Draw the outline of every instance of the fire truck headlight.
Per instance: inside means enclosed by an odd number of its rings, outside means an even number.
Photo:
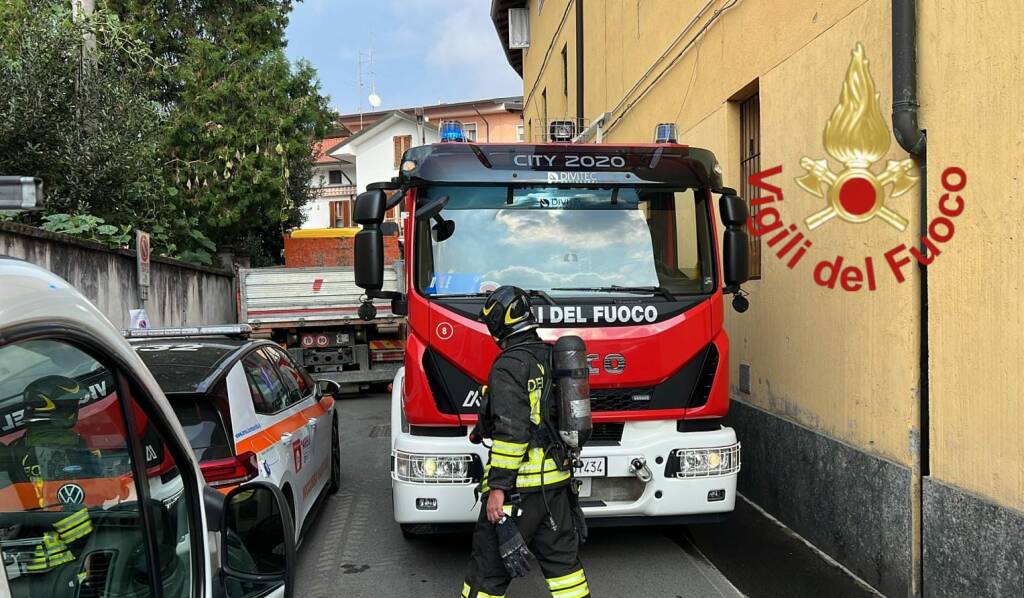
[[[711,448],[677,449],[674,453],[674,458],[667,466],[666,475],[681,478],[706,477],[732,474],[738,472],[740,468],[740,445],[738,443],[732,446]]]
[[[449,483],[459,484],[472,482],[471,467],[473,460],[472,455],[421,455],[395,451],[395,476],[398,480],[416,483],[440,484]]]
[[[708,455],[705,453],[687,452],[681,461],[683,472],[699,474],[705,472],[708,467]]]

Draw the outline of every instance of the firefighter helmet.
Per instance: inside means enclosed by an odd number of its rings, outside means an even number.
[[[85,393],[79,382],[71,378],[58,375],[50,375],[39,378],[28,385],[24,392],[26,422],[48,422],[59,427],[70,428],[78,422],[78,412],[80,400]]]
[[[515,286],[505,285],[496,289],[488,296],[480,313],[481,320],[486,324],[491,335],[499,344],[513,334],[537,328],[538,323],[531,309],[529,297],[525,291]]]

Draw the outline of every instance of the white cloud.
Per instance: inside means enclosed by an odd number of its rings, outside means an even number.
[[[469,10],[464,8],[450,12],[444,16],[434,30],[435,40],[425,56],[426,66],[444,72],[457,72],[471,79],[475,92],[483,96],[522,92],[522,82],[508,64],[487,10]]]

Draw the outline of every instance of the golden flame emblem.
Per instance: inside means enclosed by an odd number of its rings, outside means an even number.
[[[907,219],[884,204],[885,188],[890,187],[889,196],[894,198],[903,195],[919,181],[913,160],[888,161],[884,171],[876,176],[869,168],[887,153],[891,143],[890,131],[882,114],[879,99],[880,95],[871,76],[863,47],[859,42],[856,47],[841,90],[839,102],[826,124],[823,135],[823,145],[827,153],[844,165],[843,171],[833,173],[825,159],[814,160],[807,157],[801,158],[801,166],[808,172],[796,179],[797,184],[810,193],[827,201],[828,206],[806,218],[805,222],[809,229],[813,230],[836,216],[853,223],[865,222],[877,216],[900,231],[906,230],[908,223]]]

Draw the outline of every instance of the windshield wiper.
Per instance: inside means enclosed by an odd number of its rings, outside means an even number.
[[[490,296],[491,292],[471,292],[469,293],[432,294],[431,298],[485,298]],[[525,289],[525,292],[531,297],[536,297],[541,299],[549,305],[558,305],[556,301],[545,291],[534,289]]]
[[[484,298],[489,296],[490,292],[468,292],[466,293],[436,293],[429,296],[432,298]]]
[[[552,288],[551,291],[573,291],[596,292],[617,292],[635,294],[650,294],[659,295],[669,301],[674,301],[676,300],[671,291],[661,286],[624,286],[613,285],[602,287],[570,287]]]

